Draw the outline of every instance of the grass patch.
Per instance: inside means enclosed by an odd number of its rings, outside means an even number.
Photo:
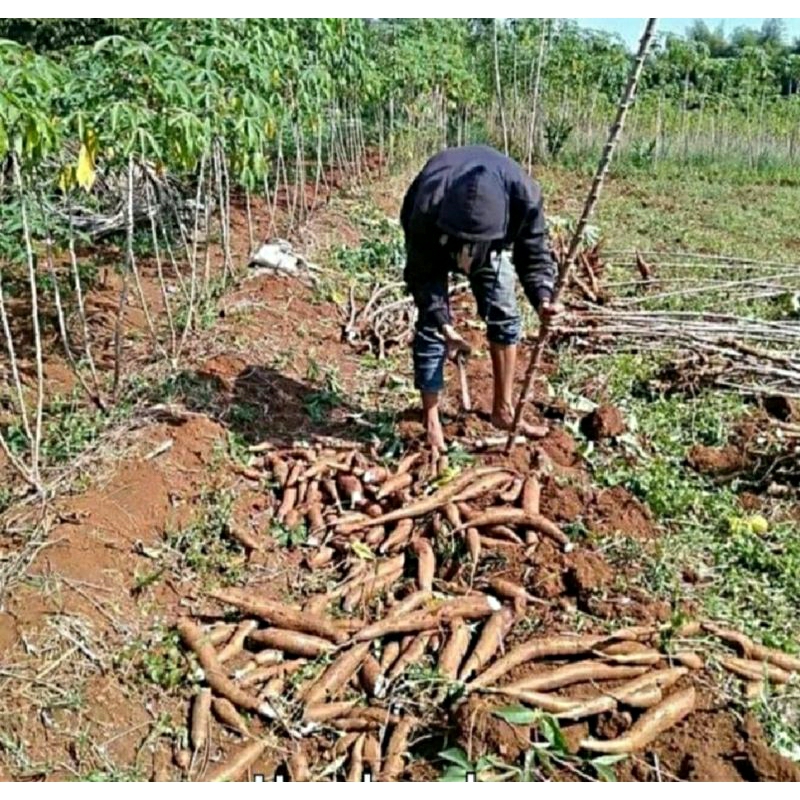
[[[760,536],[745,525],[734,482],[723,487],[690,469],[684,461],[688,449],[694,444],[724,446],[737,421],[747,413],[747,407],[738,396],[709,390],[693,398],[647,391],[648,380],[658,368],[657,362],[632,355],[613,356],[589,362],[576,362],[567,355],[561,358],[559,370],[553,381],[558,390],[579,394],[591,374],[607,374],[607,398],[623,410],[633,436],[614,449],[584,448],[595,481],[602,486],[623,486],[650,507],[665,531],[653,549],[622,538],[605,543],[610,560],[641,565],[638,582],[659,597],[675,600],[690,596],[700,600],[708,614],[731,622],[768,644],[795,650],[800,626],[796,611],[800,601],[800,531],[795,523],[770,519],[768,531]],[[702,574],[700,587],[686,585],[681,577],[686,567]]]
[[[189,663],[181,646],[179,635],[176,630],[158,625],[147,639],[138,638],[122,649],[114,659],[114,665],[116,669],[125,664],[133,665],[137,679],[142,683],[156,686],[167,691],[174,691],[185,685],[189,678]]]
[[[245,553],[241,545],[227,534],[233,503],[233,494],[226,490],[214,489],[204,491],[198,502],[198,511],[193,521],[181,529],[167,532],[167,543],[178,559],[178,569],[198,577],[205,583],[222,583],[228,586],[238,582],[244,578]]]

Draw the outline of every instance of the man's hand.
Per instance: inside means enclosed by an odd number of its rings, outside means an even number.
[[[452,325],[445,325],[442,329],[443,334],[447,347],[447,354],[449,359],[455,359],[460,352],[466,355],[471,355],[471,347],[466,341],[455,329]]]
[[[537,313],[541,321],[550,324],[557,320],[564,312],[564,307],[560,302],[554,303],[548,300],[545,300],[540,303]]]

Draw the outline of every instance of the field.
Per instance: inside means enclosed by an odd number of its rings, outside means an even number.
[[[455,368],[448,367],[446,396],[447,464],[432,464],[425,450],[408,342],[413,317],[402,289],[403,242],[397,221],[402,196],[430,143],[398,137],[393,159],[381,124],[380,137],[342,125],[329,157],[275,156],[276,183],[239,183],[221,144],[202,150],[195,180],[179,182],[188,222],[172,222],[162,198],[171,170],[147,172],[148,158],[125,159],[98,176],[79,218],[92,227],[108,221],[118,198],[122,224],[109,235],[75,236],[41,198],[42,165],[8,158],[7,232],[0,239],[4,349],[0,468],[0,779],[22,781],[273,780],[408,780],[487,781],[800,781],[800,382],[798,330],[800,188],[787,161],[772,165],[672,159],[641,165],[625,149],[608,178],[526,417],[542,430],[505,455],[489,422],[492,376],[484,335],[468,291],[454,294],[455,319],[476,353],[466,367],[474,411],[462,410]],[[595,164],[577,152],[535,161],[557,252],[581,210]],[[250,257],[276,233],[303,259],[269,268]],[[672,698],[673,720],[629,746],[663,699]],[[538,324],[526,306],[519,384]],[[498,113],[484,129],[497,145]],[[508,95],[504,126],[518,121]]]

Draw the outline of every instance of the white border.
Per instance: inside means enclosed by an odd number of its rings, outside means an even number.
[[[558,10],[561,17],[589,18],[602,10],[610,13],[609,18],[634,18],[642,4],[631,0],[599,3],[586,0],[562,0],[548,8],[533,8],[530,2],[476,2],[449,0],[437,3],[419,0],[406,0],[401,3],[384,3],[339,0],[334,7],[319,0],[294,0],[288,9],[297,17],[329,16],[333,12],[342,17],[467,17],[482,17],[488,9],[500,12],[498,17],[526,17],[534,10]],[[112,13],[117,16],[164,17],[211,17],[218,16],[237,17],[262,16],[267,11],[279,10],[272,4],[248,0],[224,3],[199,0],[166,3],[147,0],[109,4],[107,0],[86,0],[65,4],[56,0],[33,0],[13,9],[24,10],[34,17],[99,17]],[[728,2],[689,2],[677,0],[669,3],[651,3],[647,9],[652,13],[667,13],[672,18],[724,18],[727,13],[739,10],[752,11],[754,6]],[[797,11],[798,3],[785,1],[759,5],[766,17],[789,18]],[[731,17],[731,23],[749,18]],[[6,10],[12,9],[5,3]]]
[[[349,800],[353,797],[377,799],[407,800],[408,783],[316,784],[262,783],[245,784],[172,783],[159,789],[156,784],[145,790],[155,800],[168,796],[170,800],[226,800],[244,795],[248,798],[292,800]],[[450,786],[458,789],[460,797],[475,797],[499,790],[511,800],[529,800],[533,797],[549,800],[584,800],[591,795],[591,800],[635,799],[646,792],[649,798],[667,797],[677,790],[687,800],[703,800],[708,797],[709,785],[701,783],[650,783],[646,785],[631,783],[541,783],[534,784],[504,783],[502,788],[490,789],[491,784],[477,783]],[[101,800],[113,792],[115,800],[141,800],[141,784],[120,783],[111,788],[107,784],[85,783],[62,783],[57,785],[45,783],[2,784],[3,797],[12,800],[49,800],[56,795],[67,800]],[[441,800],[446,784],[416,783],[413,790],[416,800]],[[770,800],[796,797],[796,790],[791,789],[791,784],[772,783],[768,789],[759,790],[754,786],[741,790],[756,795],[762,791],[769,792]]]

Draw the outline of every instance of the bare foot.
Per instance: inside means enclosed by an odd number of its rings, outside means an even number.
[[[426,420],[425,424],[428,444],[437,455],[447,449],[441,424],[437,413]]]
[[[514,412],[509,408],[494,409],[491,418],[491,422],[498,429],[506,431],[510,431],[513,425]],[[530,438],[542,438],[547,434],[548,430],[546,426],[538,425],[532,425],[520,419],[517,430],[518,433]]]

